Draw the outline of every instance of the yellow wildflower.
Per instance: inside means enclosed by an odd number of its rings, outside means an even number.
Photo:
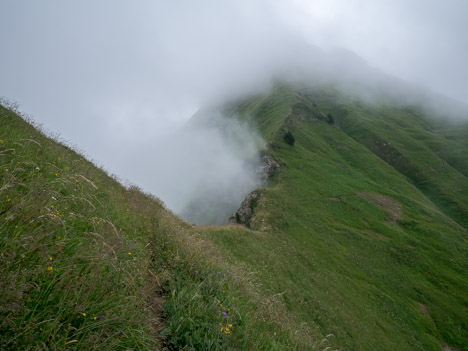
[[[98,318],[95,316],[92,318],[95,320]]]
[[[130,252],[128,252],[128,255],[131,256],[133,254]]]
[[[230,329],[229,328],[225,328],[224,332],[226,333],[224,334],[230,334]]]
[[[56,178],[58,175],[56,172],[55,174]]]
[[[228,324],[228,327],[231,328],[232,328],[232,324]]]
[[[86,313],[82,313],[82,316],[85,317],[86,317]]]
[[[51,267],[50,265],[47,269],[49,270],[47,271],[52,271],[53,269],[52,265]]]
[[[49,260],[52,261],[53,259],[52,255],[51,257],[50,255]]]
[[[5,169],[5,172],[8,172],[9,170],[10,169]]]
[[[223,332],[224,328],[225,327],[221,327],[220,331]]]

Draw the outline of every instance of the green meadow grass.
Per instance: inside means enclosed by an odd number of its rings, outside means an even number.
[[[151,267],[151,252],[146,246],[151,242],[155,225],[136,212],[138,193],[134,190],[127,191],[114,180],[66,147],[46,138],[12,112],[0,107],[1,119],[0,151],[1,155],[0,249],[1,303],[0,345],[5,349],[23,349],[105,348],[110,349],[127,348],[144,349],[156,345],[155,315],[151,313],[152,307],[148,297],[151,293],[152,279],[148,272]],[[160,204],[154,202],[155,207],[161,208]]]
[[[276,305],[271,297],[258,294],[260,290],[251,272],[227,263],[219,250],[185,223],[164,208],[160,201],[134,187],[126,188],[74,151],[41,133],[14,112],[0,106],[0,349],[8,350],[246,350],[324,349],[327,341],[319,335],[314,339],[285,324],[281,304]]]
[[[423,114],[387,106],[369,106],[339,97],[338,93],[330,90],[299,89],[282,86],[263,96],[251,99],[237,106],[240,118],[255,123],[268,143],[268,152],[281,164],[281,170],[274,175],[269,186],[263,189],[255,207],[252,230],[241,227],[206,228],[199,232],[219,246],[230,260],[243,264],[255,271],[264,294],[278,296],[288,312],[300,320],[311,331],[332,335],[342,350],[439,350],[447,344],[455,349],[468,350],[468,253],[466,221],[468,188],[466,175],[468,129],[463,125],[456,137],[447,137],[449,127],[435,130]],[[281,136],[290,130],[296,139],[294,146],[286,144]],[[329,125],[323,117],[330,113],[334,117],[335,125]],[[299,117],[297,106],[314,119]],[[375,145],[391,145],[382,150]]]
[[[266,141],[267,151],[281,166],[256,200],[251,229],[239,225],[192,227],[164,208],[160,201],[134,187],[125,187],[71,149],[42,134],[13,111],[0,107],[0,349],[88,350],[438,350],[447,345],[454,350],[468,350],[467,170],[468,126],[433,121],[417,108],[400,108],[384,105],[369,105],[343,97],[331,87],[314,88],[278,85],[269,93],[230,105],[226,110],[256,128]],[[295,136],[294,146],[288,145],[282,137],[288,130]],[[336,124],[326,123],[329,112]]]

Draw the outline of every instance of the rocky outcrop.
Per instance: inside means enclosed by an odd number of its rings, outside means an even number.
[[[302,103],[297,103],[293,105],[290,112],[290,116],[301,120],[305,120],[314,122],[319,121],[325,121],[327,118],[319,109],[315,104],[310,105],[309,103],[304,103],[300,102]]]
[[[424,182],[428,180],[420,171],[413,166],[407,157],[401,153],[387,141],[380,139],[376,139],[369,147],[371,151],[398,171],[403,174],[417,182]]]
[[[246,197],[241,204],[239,208],[229,219],[229,224],[240,224],[244,225],[248,227],[252,227],[253,222],[254,210],[260,197],[260,191],[261,190],[257,189],[250,192]],[[279,163],[274,160],[273,157],[266,153],[262,153],[260,156],[260,161],[257,165],[255,171],[262,184],[267,184],[269,179],[271,175],[280,169]]]
[[[279,164],[268,154],[264,153],[261,157],[261,161],[259,165],[256,170],[256,172],[262,182],[262,183],[266,184],[268,181],[270,176],[280,168]]]
[[[242,224],[250,227],[253,214],[257,202],[259,198],[260,194],[258,190],[254,190],[248,194],[242,203],[239,209],[231,216],[229,220],[229,224]]]

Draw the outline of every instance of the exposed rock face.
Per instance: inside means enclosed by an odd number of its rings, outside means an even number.
[[[258,200],[260,194],[258,190],[253,190],[255,191],[250,192],[244,200],[241,205],[239,209],[231,216],[229,220],[229,224],[242,224],[250,227],[251,221],[253,214],[254,209]]]
[[[384,140],[378,139],[370,146],[370,150],[375,154],[392,166],[400,172],[408,176],[410,176],[411,171],[413,171],[413,167],[407,158],[402,154],[388,142]]]
[[[388,213],[386,217],[386,219],[395,223],[402,217],[402,205],[397,201],[389,196],[382,195],[378,194],[372,194],[361,192],[357,194],[362,196],[372,203],[375,206]]]
[[[293,105],[290,112],[290,116],[301,120],[305,120],[314,122],[319,121],[324,121],[328,118],[319,110],[315,104],[312,105],[303,103],[298,103]]]
[[[257,168],[256,172],[259,176],[262,182],[263,183],[267,183],[271,174],[272,174],[280,168],[279,164],[269,155],[264,153],[261,157],[261,162],[259,166]]]
[[[251,228],[252,225],[252,221],[255,207],[260,197],[260,190],[254,190],[248,194],[237,211],[229,217],[229,224],[241,224]],[[273,173],[280,169],[280,165],[267,153],[263,153],[260,157],[260,162],[256,168],[256,172],[258,176],[263,184],[267,184],[270,177]]]

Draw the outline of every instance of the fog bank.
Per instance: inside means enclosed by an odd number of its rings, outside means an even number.
[[[385,1],[363,0],[236,0],[164,1],[143,0],[136,2],[113,0],[71,2],[58,0],[29,1],[25,0],[5,0],[0,8],[0,31],[2,35],[2,53],[0,57],[0,95],[18,101],[22,109],[51,131],[57,132],[111,172],[159,196],[172,209],[187,216],[190,208],[206,212],[195,199],[203,199],[208,204],[219,198],[219,207],[229,213],[231,200],[240,203],[246,190],[259,182],[245,162],[259,145],[259,138],[246,126],[234,124],[223,116],[219,126],[183,126],[201,106],[216,105],[249,93],[268,90],[274,78],[293,81],[306,78],[317,83],[334,83],[345,93],[370,102],[386,100],[403,104],[423,103],[432,112],[466,118],[466,106],[449,98],[468,102],[468,48],[466,34],[468,30],[468,2],[461,0],[401,0]],[[247,149],[236,150],[240,138]],[[450,97],[435,96],[431,90]]]
[[[240,123],[234,116],[225,115],[216,110],[205,109],[200,111],[183,127],[154,142],[147,154],[149,163],[135,165],[141,172],[136,178],[137,184],[144,184],[148,190],[157,195],[164,201],[167,207],[179,214],[186,220],[198,224],[227,224],[230,215],[235,212],[246,195],[262,183],[256,171],[259,161],[259,151],[265,147],[263,140],[255,133],[255,129],[248,125]]]

